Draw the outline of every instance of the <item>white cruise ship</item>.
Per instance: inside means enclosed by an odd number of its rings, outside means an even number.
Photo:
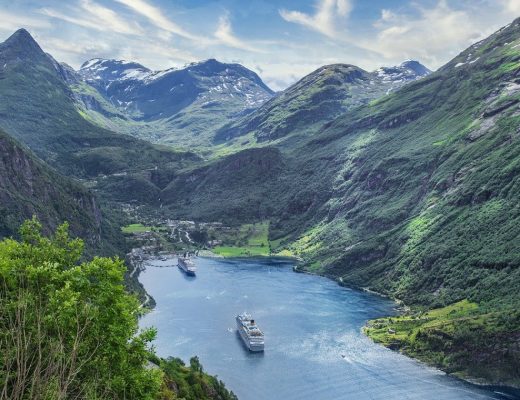
[[[178,258],[178,267],[184,272],[188,275],[193,276],[195,276],[196,271],[196,267],[194,263],[191,259],[190,257],[185,255],[186,256],[181,257],[180,255]]]
[[[259,329],[255,322],[252,318],[250,314],[246,313],[241,314],[236,316],[237,327],[239,334],[247,348],[253,352],[260,352],[264,351],[264,336],[263,332]]]

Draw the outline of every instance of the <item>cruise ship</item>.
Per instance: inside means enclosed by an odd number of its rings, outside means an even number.
[[[195,276],[196,271],[196,267],[194,263],[189,256],[185,254],[184,256],[179,256],[178,259],[178,267],[184,272],[188,275],[193,276]]]
[[[264,336],[263,332],[259,329],[255,322],[252,318],[250,314],[246,313],[241,314],[236,316],[238,332],[244,343],[249,350],[253,352],[260,352],[264,351]]]

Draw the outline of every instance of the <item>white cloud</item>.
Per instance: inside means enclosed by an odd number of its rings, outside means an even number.
[[[226,14],[220,17],[217,29],[214,35],[220,43],[230,47],[248,51],[261,53],[263,51],[252,46],[251,46],[235,36],[233,32],[229,18],[230,17]]]
[[[296,82],[306,75],[320,67],[321,63],[307,63],[302,60],[298,60],[298,62],[291,62],[289,60],[280,62],[264,63],[261,68],[253,67],[259,74],[264,82],[272,89],[276,91],[284,90],[290,85]]]
[[[41,14],[58,19],[86,28],[101,31],[110,31],[125,34],[141,34],[145,31],[135,22],[128,22],[123,19],[114,11],[90,0],[79,0],[79,8],[75,9],[70,9],[70,13],[65,13],[49,8],[44,8],[40,10]]]
[[[113,10],[96,3],[90,0],[80,0],[81,8],[92,16],[97,19],[98,24],[108,26],[115,32],[126,34],[142,34],[144,31],[137,23],[133,22],[131,23],[119,17],[117,13]]]
[[[137,41],[128,43],[123,47],[118,47],[115,57],[120,59],[133,60],[143,64],[150,68],[157,70],[168,68],[175,66],[180,66],[198,59],[197,57],[186,50],[176,48],[162,42],[144,41]]]
[[[83,57],[87,54],[100,54],[111,50],[110,46],[106,42],[98,41],[78,41],[72,42],[58,38],[43,39],[41,43],[45,50],[59,60],[62,60],[61,55],[69,56],[72,54],[76,56],[81,56],[81,62],[90,57]]]
[[[48,8],[43,8],[38,11],[42,14],[49,17],[58,19],[80,26],[87,28],[100,30],[105,28],[90,20],[86,19],[79,18],[75,16],[68,15],[56,10]]]
[[[361,4],[361,0],[305,0],[315,4],[315,11],[302,9],[282,10],[271,2],[262,13],[255,9],[257,2],[245,2],[239,10],[232,8],[223,14],[221,2],[198,7],[174,7],[170,1],[152,0],[72,0],[68,2],[33,0],[31,4],[46,4],[44,11],[16,4],[0,8],[0,36],[5,38],[20,27],[26,27],[56,59],[78,67],[86,60],[95,57],[135,60],[153,69],[164,69],[207,58],[216,58],[224,62],[237,60],[242,64],[255,68],[269,85],[276,89],[282,89],[322,65],[339,62],[355,64],[369,71],[383,65],[395,65],[408,58],[416,59],[435,69],[472,43],[488,35],[520,14],[520,0],[433,0],[429,1],[401,0],[395,6],[388,4],[383,11],[373,2],[365,2],[380,16],[375,18],[358,13],[365,23],[350,24],[352,5]],[[325,36],[301,35],[301,26]],[[254,31],[255,25],[247,26],[251,21],[267,25],[268,29]],[[239,33],[243,28],[252,34],[242,37]],[[172,8],[182,13],[183,18],[178,20]],[[68,22],[57,24],[55,18]],[[280,15],[291,23],[284,23]]]
[[[278,11],[280,14],[286,21],[302,25],[309,29],[316,31],[326,36],[333,38],[337,38],[338,34],[336,25],[339,17],[347,17],[350,13],[352,9],[352,5],[350,0],[320,0],[317,4],[316,9],[316,13],[313,15],[306,14],[299,11],[290,11],[283,9]]]
[[[407,14],[398,14],[389,10],[382,10],[381,17],[374,25],[376,29],[375,37],[368,37],[360,38],[358,42],[367,49],[375,52],[387,59],[396,60],[402,60],[410,58],[418,59],[436,68],[448,59],[464,49],[472,43],[491,33],[467,10],[457,10],[450,8],[446,0],[440,0],[433,8],[424,8],[414,3],[417,13],[413,15]]]
[[[0,30],[3,31],[11,32],[23,27],[26,28],[50,28],[51,24],[47,21],[40,18],[30,17],[26,15],[21,15],[12,13],[5,11],[0,10]]]
[[[520,16],[520,0],[505,0],[504,3],[505,8],[506,12],[513,13],[515,18]]]
[[[208,46],[221,44],[238,49],[254,52],[262,52],[262,51],[248,44],[234,35],[228,14],[221,16],[218,23],[217,29],[214,34],[215,39],[205,37],[193,34],[184,29],[174,22],[164,16],[161,10],[144,0],[114,0],[132,9],[135,12],[145,17],[155,26],[168,34],[174,34],[197,43],[197,45]],[[164,34],[158,33],[163,40],[168,38]]]
[[[112,35],[84,33],[75,37],[73,41],[56,37],[42,37],[39,41],[45,51],[50,53],[56,60],[65,62],[76,69],[87,60],[98,57],[105,58],[125,59],[135,61],[153,69],[163,69],[175,66],[180,66],[200,58],[183,49],[173,47],[166,43],[147,38],[143,39],[138,36],[128,36],[122,42],[119,35],[113,36]]]
[[[165,31],[193,41],[207,42],[207,39],[201,37],[190,33],[172,21],[165,17],[160,9],[147,2],[144,0],[114,0],[128,7],[139,14],[145,17],[153,24],[157,27]]]
[[[350,1],[351,0],[337,0],[336,5],[337,3],[337,8],[339,15],[344,16],[345,16],[349,15],[352,10],[352,5]]]

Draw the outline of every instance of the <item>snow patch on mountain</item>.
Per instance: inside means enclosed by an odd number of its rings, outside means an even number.
[[[223,64],[214,59],[191,63],[180,69],[172,68],[161,71],[153,71],[136,62],[121,60],[95,58],[84,63],[78,73],[84,81],[94,87],[113,105],[123,111],[129,111],[128,105],[132,104],[130,117],[142,121],[153,120],[162,116],[166,118],[171,117],[186,107],[190,107],[192,114],[195,107],[207,108],[217,106],[233,115],[259,106],[271,98],[275,93],[263,83],[256,73],[238,64]]]
[[[379,78],[385,82],[390,82],[401,83],[416,80],[428,75],[432,72],[423,65],[417,61],[411,60],[407,60],[397,66],[389,67],[382,67],[374,71]]]

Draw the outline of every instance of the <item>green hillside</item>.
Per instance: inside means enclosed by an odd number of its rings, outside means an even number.
[[[520,19],[462,53],[439,71],[340,117],[299,141],[278,146],[276,141],[268,141],[255,151],[258,159],[270,160],[275,153],[278,167],[263,171],[252,162],[240,161],[250,159],[248,150],[212,162],[202,168],[186,171],[174,182],[176,195],[166,195],[173,212],[197,218],[259,220],[270,219],[270,242],[279,245],[273,251],[301,256],[306,261],[299,267],[340,280],[343,284],[368,288],[396,297],[417,308],[443,307],[464,299],[479,305],[479,315],[499,315],[486,333],[487,340],[478,340],[481,358],[470,362],[481,363],[474,373],[478,376],[485,369],[488,381],[520,385],[520,376],[503,373],[511,367],[496,362],[492,343],[516,330],[520,324],[512,311],[520,305],[520,210],[518,202],[520,189]],[[455,322],[459,334],[472,341],[465,319]],[[517,354],[518,336],[503,342],[507,351]],[[464,369],[468,362],[459,363],[447,358],[442,367]]]
[[[367,104],[404,85],[409,81],[421,78],[412,71],[405,70],[404,63],[400,67],[382,68],[378,71],[370,72],[349,64],[335,64],[323,66],[300,80],[253,112],[222,127],[215,133],[215,144],[240,147],[269,142],[285,147],[294,147],[296,142],[317,132],[323,125],[356,108]],[[384,75],[383,70],[402,73],[397,79]],[[426,71],[429,71],[419,63],[415,63]]]
[[[5,133],[0,130],[0,237],[15,236],[22,221],[35,215],[41,221],[46,232],[51,232],[65,220],[69,222],[70,228],[73,233],[84,238],[90,250],[105,251],[114,251],[114,241],[111,237],[111,225],[102,215],[97,199],[79,183],[60,175],[35,157],[29,150],[23,147]]]
[[[257,74],[238,64],[222,63],[214,59],[189,64],[179,69],[173,68],[162,71],[152,71],[137,63],[115,60],[94,59],[85,63],[69,85],[74,94],[76,105],[83,115],[94,123],[116,132],[124,133],[153,142],[166,144],[182,148],[196,148],[209,150],[212,146],[212,139],[216,130],[232,120],[249,113],[274,95],[273,91],[265,85]]]
[[[383,99],[376,104],[359,110],[354,118],[340,118],[309,145],[326,146],[356,135],[354,143],[365,137],[365,143],[361,147],[348,146],[336,176],[334,192],[327,205],[329,215],[334,215],[334,219],[327,223],[333,228],[339,221],[346,221],[352,233],[342,236],[348,248],[340,257],[332,260],[324,268],[325,273],[342,276],[345,281],[360,285],[370,282],[373,288],[391,292],[408,302],[442,305],[479,292],[480,300],[491,300],[483,294],[500,281],[508,281],[518,270],[518,228],[518,175],[520,148],[517,141],[520,122],[517,105],[520,94],[517,81],[519,70],[508,67],[520,61],[520,50],[514,46],[520,42],[519,22],[466,51],[438,72]],[[516,297],[515,291],[504,291],[504,298]],[[458,65],[459,60],[468,58],[476,62]],[[481,288],[468,289],[476,284],[485,286]]]
[[[0,96],[0,125],[8,133],[29,147],[41,158],[64,174],[84,178],[91,178],[100,175],[116,175],[118,182],[124,182],[136,172],[149,183],[149,171],[157,167],[174,169],[199,159],[193,153],[176,151],[166,147],[156,146],[129,136],[115,133],[97,126],[88,121],[79,113],[74,104],[74,96],[66,82],[66,72],[61,65],[44,53],[28,32],[21,29],[0,45]]]

